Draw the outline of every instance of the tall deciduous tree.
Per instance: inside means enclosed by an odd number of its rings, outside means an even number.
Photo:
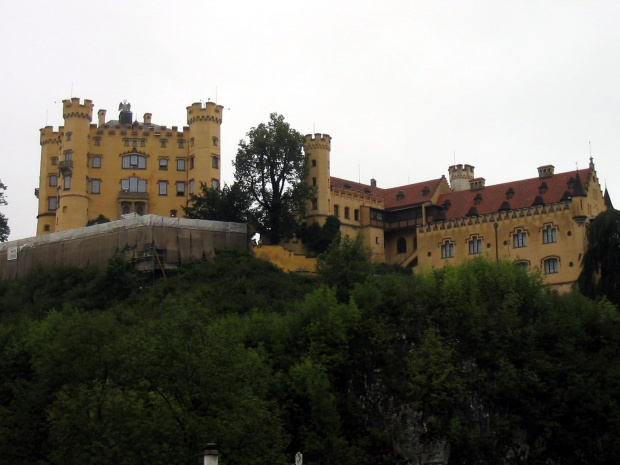
[[[200,192],[190,196],[190,205],[187,207],[182,207],[187,218],[244,223],[248,221],[248,214],[251,202],[251,198],[248,192],[242,189],[240,185],[236,183],[229,187],[226,183],[221,190],[208,187],[204,182],[200,182]]]
[[[8,240],[9,232],[10,234],[10,229],[8,225],[8,220],[4,214],[0,213],[0,242],[4,242]],[[7,202],[4,196],[4,191],[6,190],[6,186],[0,181],[0,205],[6,205]]]
[[[598,215],[590,225],[587,232],[588,248],[583,259],[583,268],[578,281],[581,290],[586,296],[593,297],[604,295],[615,304],[620,306],[620,269],[618,265],[620,261],[620,211],[611,209]]]
[[[251,195],[254,204],[250,211],[250,220],[262,236],[267,237],[270,243],[275,244],[281,240],[292,236],[296,230],[297,224],[304,212],[306,201],[310,198],[312,190],[305,182],[307,171],[306,156],[303,151],[304,138],[299,132],[291,128],[282,115],[272,113],[267,124],[262,123],[247,132],[248,140],[241,140],[234,164],[236,182]]]

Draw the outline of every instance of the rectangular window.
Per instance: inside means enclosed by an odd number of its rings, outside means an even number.
[[[558,259],[556,258],[550,258],[546,260],[545,260],[544,264],[545,274],[553,274],[558,273],[559,265]]]
[[[189,169],[192,170],[194,169],[195,162],[195,158],[194,157],[190,157],[189,162]]]
[[[211,184],[212,189],[216,190],[219,189],[219,180],[217,179],[212,179]]]
[[[178,143],[178,147],[180,148],[184,148],[184,142],[183,140],[179,140]]]
[[[190,180],[189,183],[189,194],[194,194],[194,180]]]
[[[214,156],[212,156],[212,168],[217,169],[219,168],[219,161],[218,157]]]
[[[185,194],[185,183],[183,182],[176,182],[176,190],[177,196],[184,196]]]
[[[218,141],[220,140],[216,137],[214,137],[212,138],[213,144],[213,146],[218,146]]]
[[[167,188],[168,182],[166,181],[159,181],[158,185],[159,187],[159,195],[162,196],[166,196],[167,194]]]
[[[70,151],[65,151],[64,153],[64,157],[65,161],[68,161],[72,159],[72,152]]]
[[[66,139],[67,141],[71,141],[72,139],[72,132],[68,132],[66,135]]]
[[[100,192],[100,187],[101,181],[97,179],[93,179],[92,181],[91,179],[91,193],[94,194],[99,194]]]
[[[71,183],[71,176],[69,175],[65,176],[64,175],[64,179],[63,186],[65,190],[66,190],[70,189]]]
[[[317,185],[316,177],[313,177],[312,180],[312,185],[315,186]]]
[[[557,242],[557,229],[551,226],[546,226],[548,227],[543,230],[543,242],[544,244],[553,243]]]
[[[145,147],[146,145],[146,140],[143,139],[139,142],[141,142],[140,145],[141,147]]]
[[[312,210],[317,210],[318,208],[318,202],[317,198],[313,198],[312,201]]]
[[[92,159],[91,164],[92,168],[98,169],[96,168],[101,168],[101,157],[99,156],[93,156]]]
[[[129,147],[129,139],[124,139],[124,145],[125,147]]]
[[[162,148],[166,148],[167,146],[167,140],[163,139],[160,141],[161,147]]]
[[[190,140],[190,147],[193,147],[194,145],[195,139],[192,137]]]
[[[177,210],[170,210],[170,216],[174,218],[177,217]]]
[[[312,160],[311,161],[311,165],[312,167],[316,167],[317,165],[316,160],[314,159]]]
[[[185,159],[181,158],[177,159],[177,171],[185,171]]]
[[[339,217],[339,205],[334,205],[333,210],[333,212],[334,216]]]
[[[138,140],[134,139],[132,141],[132,147],[137,147],[137,141]]]
[[[159,161],[159,170],[160,170],[164,171],[168,169],[168,159],[162,158],[160,158]]]
[[[526,247],[527,245],[527,235],[525,231],[521,230],[517,230],[517,231],[513,236],[513,240],[514,248],[519,248]]]
[[[51,164],[53,165],[57,165],[58,163],[58,157],[51,157]]]
[[[350,211],[349,207],[345,207],[344,210],[344,217],[345,219],[349,219],[350,217]]]
[[[128,192],[130,188],[129,179],[122,179],[121,182],[121,189],[122,191],[126,191]]]
[[[356,221],[360,221],[359,210],[357,209],[355,210],[354,211],[354,220]]]
[[[478,254],[482,252],[482,242],[480,238],[474,237],[469,242],[469,254],[471,255]]]
[[[94,141],[94,146],[100,146],[101,139],[99,138],[95,138]]]
[[[56,175],[50,175],[49,180],[49,186],[55,187],[57,186],[58,176]]]
[[[48,210],[52,211],[57,209],[57,197],[48,197]]]
[[[446,242],[441,245],[441,258],[453,258],[454,256],[454,243],[450,242]]]

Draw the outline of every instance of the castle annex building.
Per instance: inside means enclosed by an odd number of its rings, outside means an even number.
[[[329,214],[338,217],[342,223],[341,232],[352,236],[362,231],[367,246],[371,248],[375,262],[404,265],[415,270],[455,264],[480,255],[490,260],[512,260],[527,270],[540,270],[547,282],[566,291],[580,274],[582,257],[587,247],[586,238],[587,226],[594,217],[612,205],[608,194],[602,192],[592,158],[588,168],[564,173],[555,173],[552,165],[538,167],[538,176],[508,183],[486,186],[485,179],[474,176],[474,167],[470,165],[449,166],[449,181],[445,177],[393,188],[379,188],[374,178],[369,185],[330,176],[331,136],[316,134],[306,136],[305,150],[309,157],[309,184],[316,187],[316,196],[308,203],[306,221],[323,223]]]
[[[220,182],[220,129],[223,107],[212,102],[193,104],[187,107],[187,125],[180,129],[176,126],[168,127],[153,123],[151,113],[145,113],[142,121],[135,120],[129,103],[120,102],[118,119],[106,120],[106,110],[99,110],[97,124],[91,124],[94,109],[92,101],[74,98],[62,101],[64,125],[55,130],[49,126],[40,130],[41,157],[40,182],[34,194],[39,198],[37,235],[83,227],[101,215],[111,220],[116,220],[129,213],[146,214],[175,217],[184,215],[181,206],[186,206],[189,195],[203,182],[217,189]]]

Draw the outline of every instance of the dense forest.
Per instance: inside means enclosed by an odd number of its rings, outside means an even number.
[[[0,464],[56,465],[199,465],[206,443],[217,443],[223,465],[290,464],[299,450],[308,464],[610,464],[620,457],[620,314],[606,299],[591,300],[576,292],[561,296],[548,289],[537,275],[526,273],[511,263],[473,260],[458,266],[415,275],[397,268],[371,265],[359,240],[343,239],[320,256],[317,276],[284,273],[244,251],[219,252],[213,262],[196,263],[164,276],[136,273],[122,257],[113,259],[106,270],[59,268],[41,270],[26,279],[0,282]]]

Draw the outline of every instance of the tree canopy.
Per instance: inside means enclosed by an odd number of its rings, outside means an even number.
[[[249,211],[250,222],[254,224],[261,236],[267,238],[270,243],[276,244],[282,239],[292,237],[305,210],[306,202],[312,194],[312,188],[306,184],[307,167],[306,156],[303,151],[304,138],[285,121],[283,116],[273,112],[268,123],[262,123],[251,129],[247,134],[248,140],[240,140],[238,150],[234,163],[236,181],[242,190],[250,194],[253,204]]]
[[[620,210],[610,209],[599,214],[589,226],[587,233],[588,246],[582,262],[583,267],[578,282],[581,291],[586,295],[592,298],[599,296],[604,296],[620,307],[620,269],[618,265],[620,261]]]
[[[10,229],[8,225],[8,220],[4,214],[0,213],[0,242],[4,242],[8,240],[9,232],[10,234]],[[0,181],[0,205],[8,205],[4,195],[4,191],[6,190],[6,186]]]
[[[251,202],[251,198],[248,192],[244,191],[238,183],[234,183],[230,187],[225,183],[221,190],[208,187],[204,182],[200,182],[200,193],[195,193],[190,195],[189,206],[183,208],[186,217],[191,218],[198,219],[245,223],[248,222],[248,216]]]
[[[307,465],[402,465],[416,463],[482,464],[615,464],[620,453],[620,369],[620,314],[614,305],[604,299],[593,301],[578,293],[558,295],[543,285],[538,275],[525,273],[511,262],[471,260],[455,266],[413,275],[369,267],[363,242],[345,237],[331,245],[320,277],[285,273],[243,251],[218,252],[213,262],[196,262],[155,278],[139,274],[121,257],[115,257],[105,271],[65,267],[39,271],[28,278],[0,282],[0,456],[7,465],[98,464],[199,464],[205,443],[216,442],[221,465],[289,465],[300,450]]]

